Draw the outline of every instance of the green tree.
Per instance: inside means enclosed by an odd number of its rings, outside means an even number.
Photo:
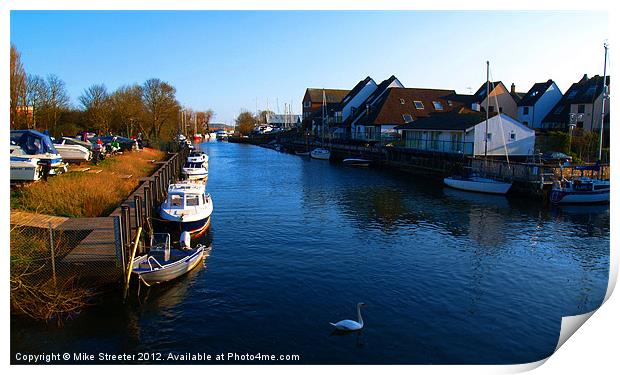
[[[242,109],[240,113],[236,119],[236,127],[237,131],[243,135],[247,135],[253,130],[256,123],[256,119],[253,114],[249,111]]]

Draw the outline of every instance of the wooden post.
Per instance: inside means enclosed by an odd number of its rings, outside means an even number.
[[[51,260],[52,272],[52,276],[54,288],[57,286],[56,279],[56,278],[55,257],[53,231],[52,224],[51,222],[48,223],[49,227],[50,246]]]
[[[124,291],[123,302],[125,302],[127,295],[130,279],[133,267],[133,264],[138,244],[140,236],[142,231],[142,227],[138,227],[138,229],[136,235],[132,252],[129,261],[129,265],[126,274],[127,274],[126,279]]]
[[[132,231],[131,232],[130,213],[130,206],[123,204],[121,207],[122,218],[123,218],[122,222],[124,226],[123,228],[124,236],[124,248],[127,252],[126,255],[129,256],[130,243],[131,239],[131,235]]]

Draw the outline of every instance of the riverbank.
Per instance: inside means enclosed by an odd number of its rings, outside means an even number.
[[[42,181],[11,191],[11,209],[65,217],[94,217],[105,216],[112,212],[130,193],[138,187],[140,178],[148,176],[159,166],[155,163],[162,160],[167,156],[164,152],[150,148],[145,148],[140,151],[129,152],[119,155],[107,158],[97,165],[87,164],[76,166],[71,166],[68,172],[60,175],[51,177],[46,181]]]

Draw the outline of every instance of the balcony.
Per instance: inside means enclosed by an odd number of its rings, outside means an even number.
[[[474,142],[453,141],[416,139],[408,139],[404,141],[404,148],[414,149],[424,151],[456,154],[467,155],[474,155]]]

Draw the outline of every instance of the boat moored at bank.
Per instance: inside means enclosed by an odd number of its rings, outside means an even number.
[[[205,185],[189,181],[183,181],[169,185],[167,199],[161,204],[159,212],[161,219],[177,228],[181,231],[186,231],[193,235],[197,235],[205,231],[210,226],[210,218],[213,211],[213,203],[210,195],[205,190]]]

